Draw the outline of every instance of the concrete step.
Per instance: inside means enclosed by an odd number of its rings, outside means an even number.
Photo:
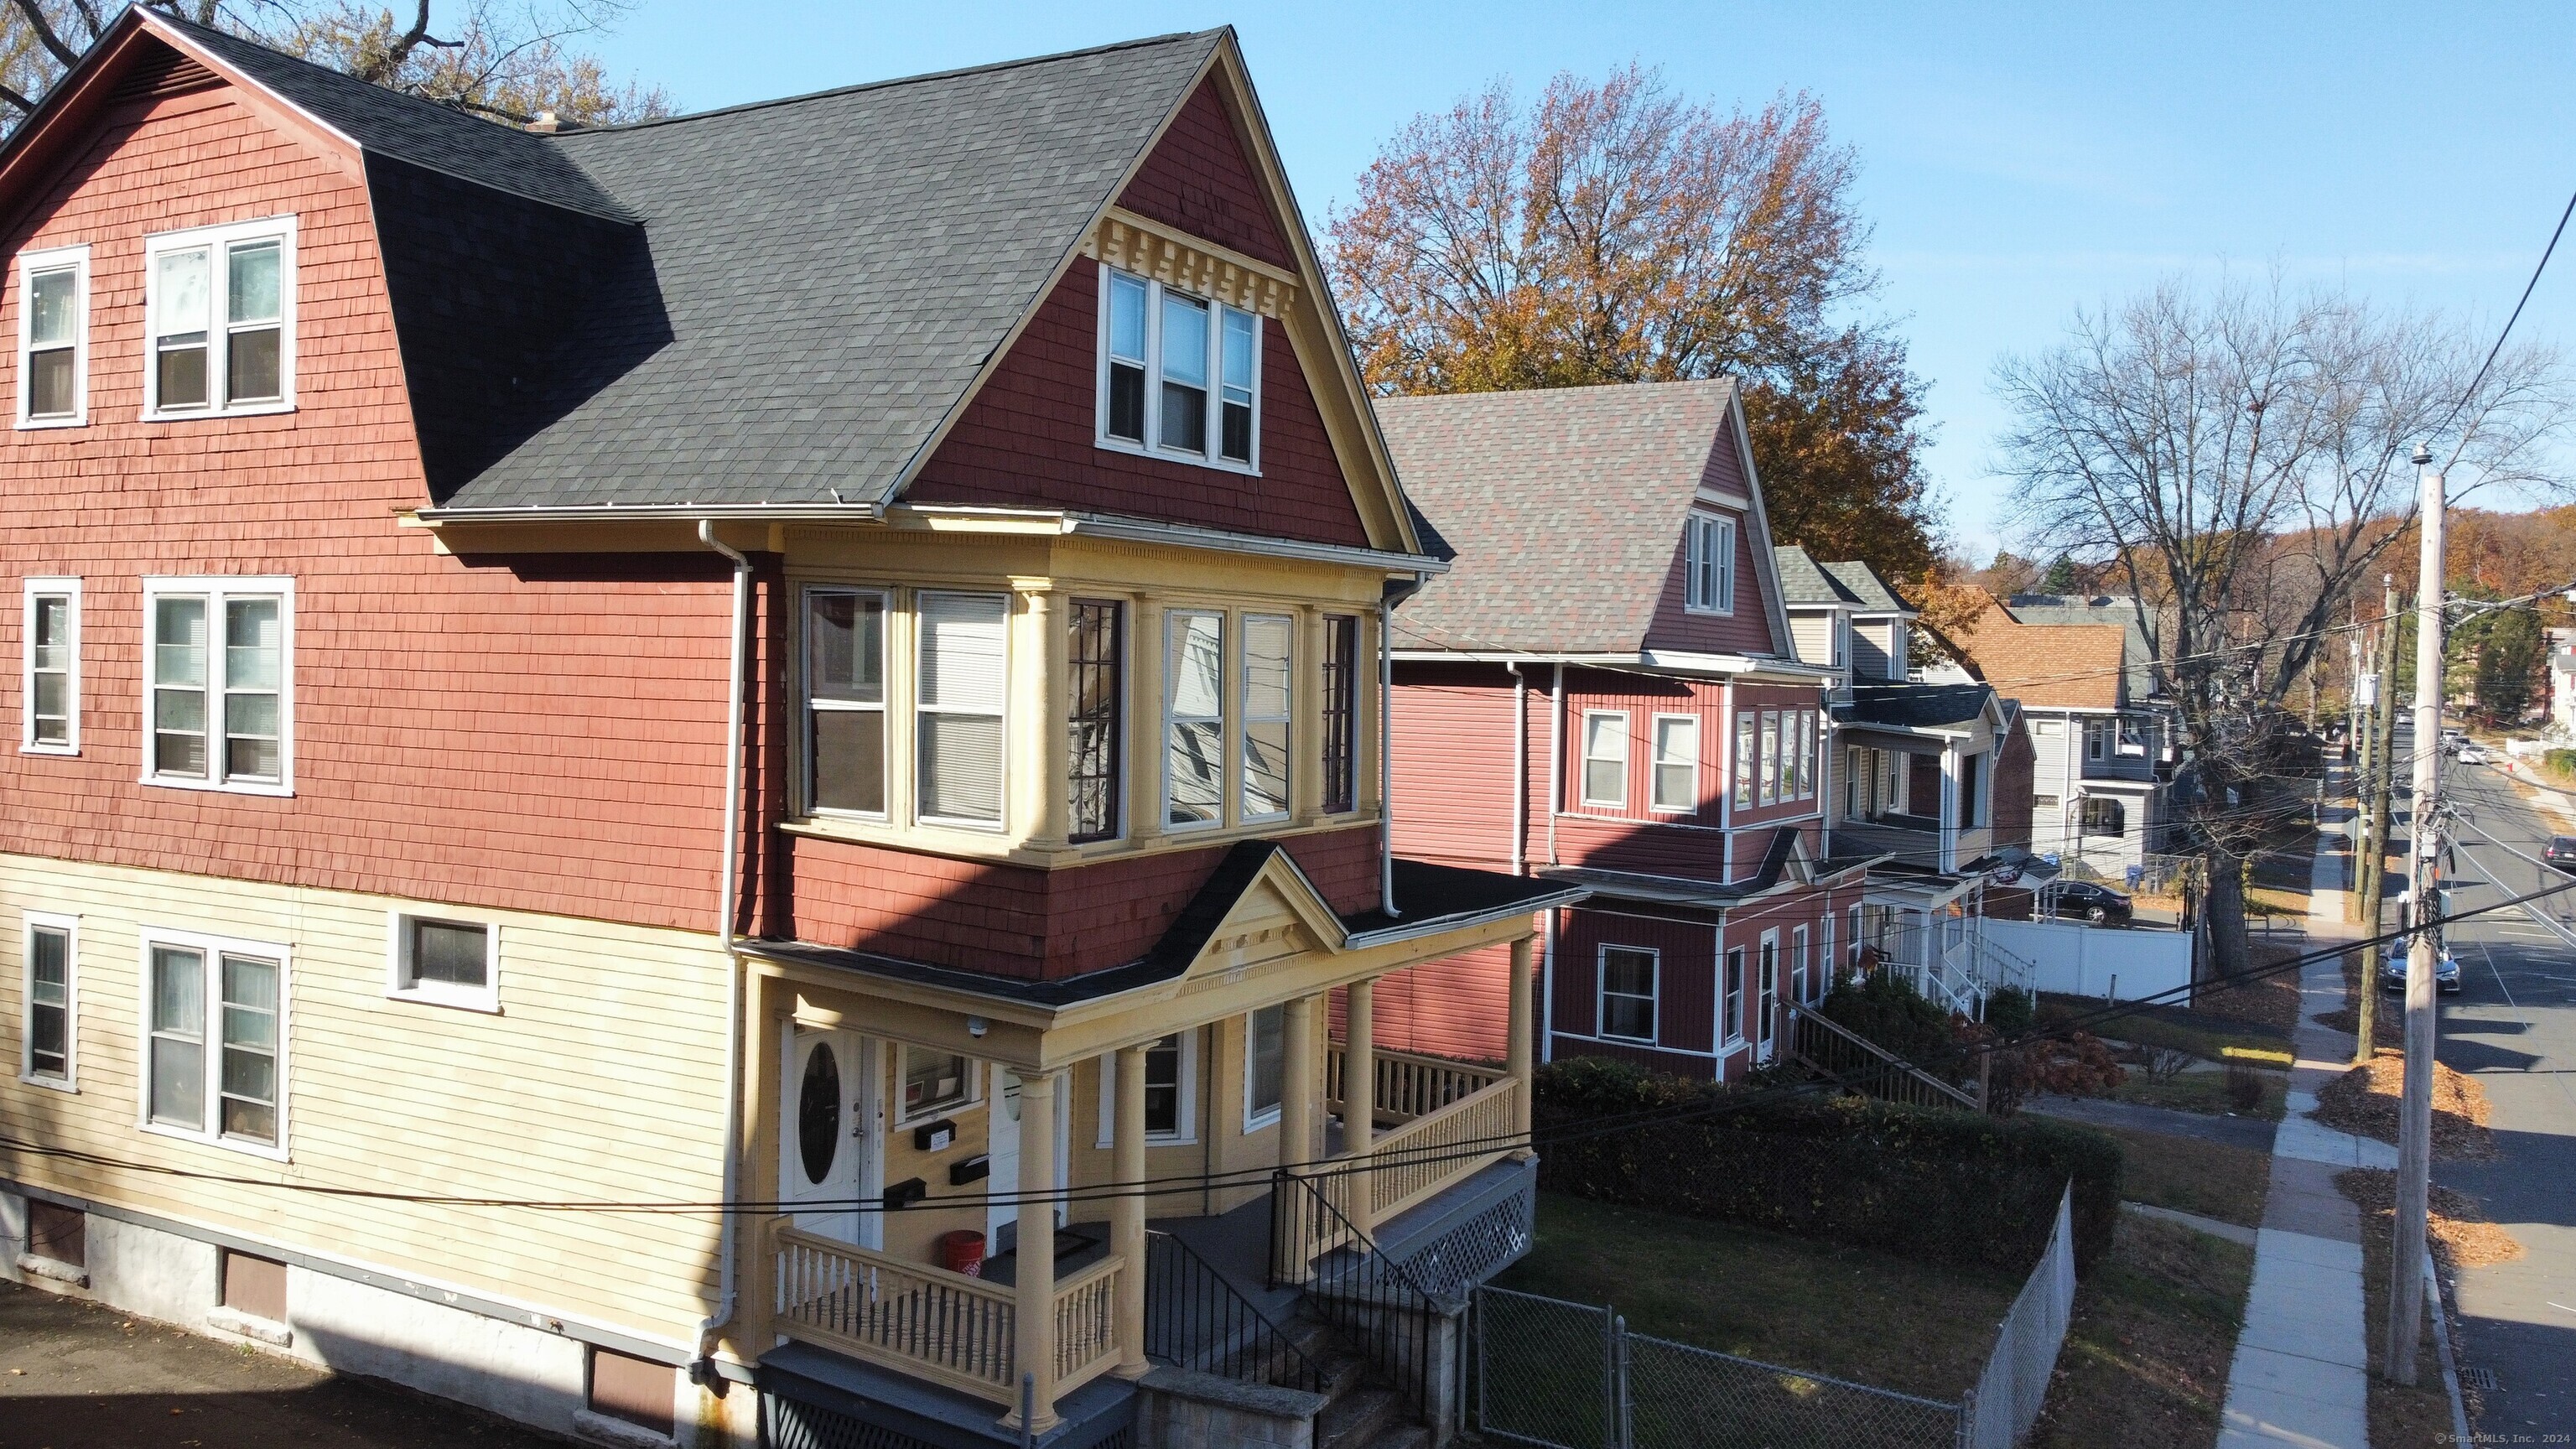
[[[1314,1428],[1314,1449],[1372,1449],[1383,1433],[1404,1423],[1403,1402],[1391,1391],[1365,1387],[1341,1395],[1317,1415]]]
[[[1367,1449],[1431,1449],[1431,1436],[1429,1428],[1419,1424],[1403,1423],[1384,1430],[1368,1444]]]

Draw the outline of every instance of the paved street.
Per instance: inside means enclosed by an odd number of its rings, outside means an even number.
[[[222,1343],[90,1304],[0,1283],[0,1449],[268,1449],[268,1445],[316,1449],[539,1449],[562,1442],[399,1389],[331,1375],[269,1353]]]
[[[2525,1260],[2465,1272],[2458,1286],[2464,1368],[2494,1371],[2502,1387],[2489,1392],[2480,1431],[2497,1436],[2576,1432],[2576,981],[2576,890],[2529,911],[2520,908],[2459,922],[2451,939],[2463,969],[2463,992],[2443,1003],[2438,1056],[2455,1070],[2476,1075],[2491,1101],[2500,1156],[2495,1162],[2436,1164],[2437,1179],[2478,1197],[2529,1251]],[[2447,764],[2445,782],[2462,816],[2453,910],[2468,911],[2569,879],[2531,859],[2551,833],[2576,834],[2576,811],[2543,813],[2490,768]]]

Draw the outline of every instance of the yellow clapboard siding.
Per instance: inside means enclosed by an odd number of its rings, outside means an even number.
[[[717,1214],[645,1215],[413,1204],[322,1195],[298,1187],[533,1200],[712,1202],[720,1193],[727,960],[712,936],[17,856],[0,856],[0,907],[78,916],[76,1095],[0,1080],[0,1123],[12,1137],[102,1155],[113,1165],[79,1164],[0,1147],[0,1173],[82,1197],[216,1226],[281,1245],[420,1275],[667,1340],[690,1338],[714,1278]],[[290,952],[286,1006],[287,1162],[138,1129],[142,937],[147,927],[281,945]],[[500,1014],[435,1007],[386,996],[390,912],[407,907],[499,926]],[[0,1003],[14,1054],[21,1013],[23,932],[0,929]],[[248,1181],[220,1183],[170,1176],[171,1169]]]

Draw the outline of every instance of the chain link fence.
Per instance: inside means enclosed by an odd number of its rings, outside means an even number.
[[[2066,1329],[2074,1290],[2070,1188],[2062,1198],[2050,1243],[2009,1313],[1977,1385],[1957,1403],[1946,1403],[1630,1332],[1615,1310],[1489,1287],[1475,1290],[1469,1327],[1472,1341],[1471,1427],[1487,1440],[1564,1449],[2012,1449],[2035,1424]]]

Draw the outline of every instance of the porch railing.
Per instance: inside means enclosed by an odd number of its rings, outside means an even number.
[[[1977,1098],[1923,1071],[1809,1007],[1792,1004],[1784,1009],[1786,1046],[1789,1054],[1804,1066],[1865,1095],[1917,1105],[1978,1110]]]
[[[1505,1078],[1503,1069],[1425,1055],[1378,1049],[1373,1052],[1375,1083],[1374,1100],[1376,1119],[1402,1124],[1443,1109]],[[1328,1045],[1325,1089],[1326,1109],[1338,1113],[1345,1107],[1346,1048],[1341,1042]]]
[[[780,1224],[774,1230],[777,1330],[792,1338],[934,1381],[1006,1406],[1017,1403],[1019,1365],[1013,1288],[894,1257]],[[1059,1395],[1087,1381],[1120,1361],[1115,1309],[1119,1279],[1129,1266],[1114,1255],[1059,1280],[1053,1294]]]
[[[1413,1118],[1377,1139],[1366,1153],[1335,1158],[1291,1173],[1331,1210],[1274,1218],[1273,1273],[1293,1282],[1315,1258],[1346,1245],[1345,1223],[1381,1224],[1508,1155],[1516,1146],[1520,1082],[1498,1074],[1486,1085],[1429,1114]]]

